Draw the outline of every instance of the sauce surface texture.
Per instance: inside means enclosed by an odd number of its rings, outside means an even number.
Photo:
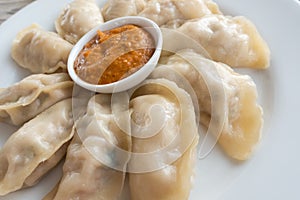
[[[145,65],[154,53],[154,42],[152,36],[145,30],[135,25],[125,25],[114,29],[102,32],[98,31],[96,36],[85,45],[79,54],[75,61],[74,66],[75,71],[81,79],[89,83],[96,84],[107,84],[115,82],[129,76],[138,70],[144,65]]]

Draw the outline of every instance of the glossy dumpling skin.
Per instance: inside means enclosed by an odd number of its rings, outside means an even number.
[[[219,143],[227,154],[231,157],[238,160],[244,160],[248,159],[260,139],[263,122],[263,112],[261,107],[257,102],[257,92],[255,83],[248,75],[241,75],[235,72],[228,66],[224,64],[215,62],[205,58],[191,50],[184,50],[175,55],[171,56],[165,65],[160,65],[152,75],[154,77],[159,77],[167,71],[170,73],[174,70],[180,74],[189,82],[197,96],[200,110],[200,120],[207,128],[212,121],[218,122],[214,125],[221,127],[220,132]],[[213,112],[215,117],[212,117],[212,107],[216,108],[216,112]],[[214,133],[217,137],[219,133]],[[211,100],[213,95],[214,101]]]
[[[0,151],[0,195],[4,195],[22,188],[34,185],[42,176],[58,163],[65,154],[68,142],[72,137],[73,118],[72,117],[72,99],[66,99],[54,105],[36,117],[25,124],[17,131],[10,136]]]
[[[69,77],[67,73],[58,73],[49,75],[43,74],[39,74],[31,75],[25,78],[19,82],[11,86],[0,91],[0,121],[1,121],[15,125],[21,125],[46,109],[57,102],[64,99],[68,98],[72,96],[73,83]]]
[[[132,139],[132,153],[146,154],[157,152],[157,155],[147,157],[145,156],[135,158],[133,154],[129,163],[129,183],[131,198],[133,200],[148,200],[157,199],[162,200],[177,199],[188,200],[192,184],[191,180],[193,175],[196,158],[196,147],[198,143],[198,132],[194,109],[190,96],[173,82],[163,79],[152,79],[146,81],[136,92],[130,102],[132,120],[138,125],[143,126],[149,124],[149,114],[154,107],[152,106],[158,106],[164,110],[163,114],[159,112],[152,112],[152,125],[154,128],[162,126],[153,136],[142,138],[138,135]],[[155,118],[161,118],[162,115],[166,116],[164,120],[155,120]],[[137,132],[142,136],[144,132]],[[163,121],[163,124],[156,124]],[[177,143],[173,147],[173,142]]]
[[[68,42],[62,39],[60,36],[53,32],[49,32],[44,30],[35,23],[19,32],[13,42],[11,52],[11,56],[16,63],[22,67],[29,70],[33,73],[52,73],[58,71],[66,71],[66,68],[68,56],[73,46]]]
[[[103,18],[99,8],[94,0],[75,0],[70,3],[66,5],[66,6],[58,17],[55,22],[55,26],[58,34],[66,40],[73,44],[74,44],[86,33],[99,24],[103,23]]]
[[[129,181],[132,200],[150,200],[155,199],[162,200],[177,199],[188,200],[192,186],[192,180],[196,157],[196,151],[197,141],[190,146],[190,147],[184,154],[180,159],[163,169],[157,171],[140,174],[129,174]]]
[[[101,199],[110,200],[119,199],[123,188],[125,178],[127,163],[129,159],[126,154],[122,157],[118,157],[116,150],[119,148],[127,152],[130,151],[131,145],[131,138],[118,128],[114,121],[111,109],[111,99],[110,95],[95,95],[89,102],[86,114],[76,122],[74,138],[68,148],[68,150],[65,163],[63,167],[63,176],[55,191],[51,192],[45,199],[53,199],[58,200],[65,199],[92,200]],[[103,164],[103,159],[105,160],[106,164]]]
[[[149,1],[144,10],[137,15],[151,19],[156,22],[160,26],[172,21],[177,20],[187,20],[196,18],[200,18],[206,15],[213,14],[222,14],[219,10],[217,5],[213,2],[209,0],[198,0],[182,1],[170,0],[164,1],[158,0],[160,1]]]
[[[201,44],[210,55],[213,60],[222,62],[232,67],[245,67],[261,69],[268,68],[270,61],[270,51],[268,46],[256,29],[255,25],[244,17],[234,17],[219,15],[207,15],[201,18],[189,21],[185,23],[180,27],[177,30],[196,40],[197,42]]]
[[[108,0],[104,6],[101,10],[102,13],[105,21],[110,21],[108,20],[114,19],[119,17],[130,16],[134,16],[141,12],[145,7],[148,1],[149,0]]]
[[[155,22],[160,26],[174,20],[186,20],[190,19],[199,18],[205,15],[210,14],[220,14],[218,7],[215,3],[209,0],[193,0],[187,1],[165,0],[132,0],[128,1],[122,0],[109,0],[106,4],[102,10],[103,15],[106,21],[112,19],[119,17],[131,15],[137,15],[151,19]]]

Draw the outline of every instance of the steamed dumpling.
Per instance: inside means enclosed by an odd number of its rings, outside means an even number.
[[[58,35],[55,33],[46,31],[37,25],[33,24],[19,32],[14,40],[12,46],[11,55],[14,61],[15,60],[17,64],[33,73],[53,73],[57,71],[66,71],[68,56],[73,46],[68,42],[64,40]]]
[[[171,0],[163,1],[160,0],[156,1],[149,1],[144,10],[137,15],[151,19],[160,26],[172,21],[177,20],[187,20],[196,18],[200,18],[206,15],[211,14],[220,14],[218,7],[215,3],[209,0],[197,0],[181,1]]]
[[[240,160],[245,160],[250,156],[259,140],[263,124],[262,109],[257,102],[257,93],[256,86],[252,79],[246,75],[241,75],[235,72],[225,64],[215,62],[205,58],[191,50],[184,50],[175,55],[171,56],[165,65],[161,65],[155,70],[151,76],[155,78],[164,76],[180,84],[180,79],[173,80],[172,71],[180,74],[193,88],[193,92],[197,95],[200,112],[200,120],[208,129],[212,122],[215,130],[212,134],[218,137],[220,131],[219,143],[227,154],[233,158]],[[169,75],[163,75],[167,73],[168,71]]]
[[[41,74],[31,75],[25,78],[19,82],[11,86],[0,91],[0,121],[6,122],[15,125],[20,125],[36,116],[38,114],[57,102],[64,99],[68,98],[72,96],[73,83],[67,73],[58,73],[56,74],[49,74],[51,75]]]
[[[191,181],[196,157],[195,156],[196,146],[198,142],[198,132],[193,104],[188,93],[177,87],[175,83],[162,79],[148,80],[127,92],[110,95],[99,94],[91,98],[85,115],[77,121],[75,136],[69,147],[63,170],[63,176],[58,186],[43,199],[106,199],[111,200],[120,199],[125,183],[125,175],[129,174],[129,184],[131,199],[188,199],[192,184]]]
[[[148,200],[157,199],[162,200],[177,199],[188,200],[192,186],[192,180],[194,169],[196,157],[196,153],[197,139],[182,156],[182,157],[170,165],[160,170],[146,173],[129,174],[129,181],[132,200]]]
[[[72,129],[73,125],[72,108],[72,99],[66,99],[54,105],[36,117],[25,124],[16,132],[11,135],[0,151],[0,195],[4,195],[22,188],[25,187],[31,186],[37,183],[41,177],[51,169],[62,159],[65,154],[69,140],[73,137]]]
[[[102,13],[105,20],[106,21],[108,21],[119,17],[130,16],[134,16],[141,12],[145,7],[148,0],[108,0],[102,9]]]
[[[86,33],[99,24],[103,23],[103,18],[99,8],[94,0],[74,0],[65,7],[55,22],[55,26],[57,31],[59,35],[71,43],[74,44]]]
[[[111,107],[111,96],[99,94],[91,98],[89,102],[86,114],[76,122],[75,129],[75,134],[74,138],[69,146],[65,162],[63,168],[63,176],[57,188],[45,198],[58,200],[65,199],[74,199],[83,200],[88,199],[92,200],[100,199],[111,200],[118,199],[121,195],[123,188],[129,154],[118,154],[118,150],[128,152],[131,150],[131,138],[118,127],[114,120]]]
[[[180,27],[177,30],[192,38],[204,47],[204,48],[210,55],[213,60],[222,62],[232,67],[245,67],[262,69],[269,67],[270,57],[270,52],[266,43],[258,32],[253,23],[252,23],[244,17],[234,17],[219,15],[207,15],[201,18],[186,22]]]
[[[161,200],[176,199],[188,199],[192,185],[191,178],[192,180],[196,157],[196,146],[198,143],[198,132],[194,109],[191,99],[187,92],[181,89],[174,83],[164,79],[157,79],[146,81],[136,89],[130,101],[131,117],[137,128],[132,129],[134,136],[132,142],[132,153],[129,165],[129,185],[132,200],[150,200],[157,199]],[[143,131],[146,126],[147,134]]]
[[[104,7],[102,12],[106,21],[112,19],[119,17],[131,15],[137,15],[151,19],[155,22],[160,26],[174,20],[186,20],[195,18],[199,18],[205,15],[210,14],[220,14],[218,7],[215,3],[210,0],[192,0],[188,1],[160,0],[132,0],[128,1],[122,0],[109,0]]]

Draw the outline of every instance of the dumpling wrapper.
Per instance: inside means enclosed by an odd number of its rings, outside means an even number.
[[[105,5],[102,11],[104,17],[106,21],[119,17],[132,15],[133,16],[137,15],[151,19],[155,22],[160,26],[172,21],[177,20],[186,20],[190,19],[199,18],[205,15],[210,14],[220,14],[219,8],[213,1],[209,0],[192,0],[188,1],[166,0],[132,0],[128,1],[122,0],[109,0]]]
[[[188,1],[168,0],[167,1],[161,0],[156,1],[149,1],[144,10],[137,15],[148,18],[154,21],[160,26],[166,24],[175,20],[187,20],[191,19],[200,18],[206,15],[213,14],[221,14],[217,5],[213,2],[209,0],[192,0]]]
[[[111,110],[111,99],[110,95],[99,94],[91,98],[89,102],[86,114],[76,122],[75,129],[75,134],[74,138],[69,146],[65,163],[63,167],[63,176],[57,188],[48,194],[44,199],[52,199],[56,200],[67,199],[89,200],[104,199],[118,199],[122,192],[124,184],[127,164],[129,159],[128,154],[131,150],[131,138],[120,129],[114,121],[114,117]],[[122,157],[118,155],[117,150],[122,150],[126,152]]]
[[[65,7],[55,22],[55,26],[58,33],[61,37],[73,44],[75,44],[82,36],[93,28],[102,23],[103,23],[103,18],[99,8],[94,0],[74,0],[65,6]]]
[[[130,16],[135,16],[144,9],[146,5],[148,0],[108,0],[104,6],[101,10],[105,21],[108,21],[119,17]]]
[[[212,59],[216,61],[222,62],[232,67],[246,67],[259,69],[263,69],[269,67],[270,61],[270,49],[257,30],[254,24],[244,17],[240,16],[234,17],[219,15],[206,15],[204,17],[186,22],[180,27],[177,30],[185,34],[193,39],[203,46],[205,50],[209,53]]]
[[[194,170],[196,155],[197,140],[196,140],[185,153],[177,161],[166,167],[162,169],[157,171],[140,174],[130,174],[129,177],[130,187],[132,200],[147,200],[158,199],[162,200],[177,199],[188,200],[192,186],[192,178],[194,175]]]
[[[68,42],[61,38],[60,36],[53,32],[49,32],[44,30],[35,23],[19,32],[13,42],[11,52],[11,56],[16,63],[22,67],[29,70],[33,73],[53,73],[57,71],[66,71],[67,62],[69,54],[73,46]]]
[[[188,199],[192,185],[192,181],[196,158],[196,147],[198,143],[198,131],[193,104],[188,93],[181,89],[173,82],[163,79],[147,80],[138,87],[134,93],[130,101],[131,117],[136,124],[140,128],[136,128],[136,136],[132,140],[132,153],[129,165],[129,183],[132,200],[147,200],[158,199],[162,200],[173,199]],[[146,137],[142,127],[150,127],[157,131]],[[161,108],[160,112],[157,108]],[[163,115],[164,119],[160,119]]]
[[[162,76],[177,82],[172,75],[172,71],[178,72],[183,78],[189,82],[197,96],[200,112],[200,121],[209,129],[212,123],[215,123],[212,130],[221,132],[211,133],[218,138],[218,142],[226,153],[231,157],[238,160],[244,160],[248,159],[260,139],[263,122],[263,113],[262,109],[257,102],[257,93],[256,86],[250,76],[238,74],[225,64],[215,62],[205,58],[191,50],[182,50],[176,55],[170,56],[165,65],[160,65],[151,75],[152,78],[159,78]],[[167,71],[169,75],[165,77]]]
[[[138,199],[143,193],[151,199],[155,198],[157,194],[161,194],[162,190],[153,188],[158,184],[154,184],[153,180],[160,181],[162,189],[164,188],[165,197],[178,197],[184,199],[188,198],[191,187],[191,181],[195,159],[195,148],[198,141],[198,132],[193,105],[189,95],[173,83],[167,80],[160,79],[158,80],[149,80],[132,90],[128,99],[129,106],[125,101],[118,98],[129,95],[123,94],[104,95],[100,94],[95,96],[89,102],[87,114],[76,123],[76,130],[78,131],[69,147],[65,165],[64,166],[64,174],[59,186],[52,191],[43,199],[118,199],[124,186],[124,180],[126,171],[130,172],[131,199]],[[148,111],[155,102],[165,107],[168,114],[165,118],[168,124],[160,134],[145,142],[133,136],[134,144],[133,154],[120,153],[120,149],[131,151],[131,145],[130,135],[126,135],[122,130],[128,130],[128,120],[130,116],[135,125],[131,124],[131,134],[136,134],[141,133],[145,137],[145,132],[140,132],[146,124]],[[147,151],[156,150],[160,143],[170,151],[157,155],[161,158],[157,160],[149,160],[142,155],[143,159],[139,161],[140,155],[136,155]],[[144,171],[149,169],[149,167],[163,166],[163,169],[151,168],[155,171],[148,173]],[[137,174],[133,174],[135,170],[140,170],[144,173]],[[105,144],[103,136],[112,143]],[[176,180],[176,184],[171,186],[174,182],[174,175],[178,175]],[[171,163],[159,163],[158,161],[171,161]],[[144,182],[145,184],[142,190],[139,189]],[[166,145],[176,148],[168,149]],[[120,172],[113,168],[120,169],[124,167]],[[168,169],[172,171],[172,174],[168,173]],[[156,165],[151,165],[152,162],[156,162]],[[171,141],[175,138],[175,144]],[[153,189],[158,191],[154,194]],[[124,106],[124,102],[129,107]],[[152,124],[155,128],[157,124]],[[147,161],[146,165],[143,161]],[[146,167],[144,169],[141,164]]]
[[[49,74],[51,75],[41,74],[31,75],[25,78],[19,82],[7,88],[0,90],[0,121],[1,121],[15,125],[21,125],[25,122],[31,119],[43,111],[59,101],[68,98],[72,96],[73,83],[67,73],[58,73],[56,74]]]
[[[25,187],[31,186],[35,184],[52,168],[62,159],[66,151],[68,142],[69,142],[73,135],[72,129],[73,125],[72,108],[72,99],[66,99],[54,105],[39,115],[22,126],[20,129],[10,136],[0,151],[0,194],[1,196]]]

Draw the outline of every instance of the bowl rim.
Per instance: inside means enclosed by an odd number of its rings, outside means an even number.
[[[80,86],[84,88],[94,92],[105,93],[114,93],[124,91],[129,89],[137,85],[147,78],[154,69],[157,64],[159,58],[162,50],[163,38],[162,33],[159,27],[156,23],[149,19],[144,17],[136,16],[127,16],[125,17],[116,18],[114,19],[100,24],[92,29],[79,39],[79,40],[73,47],[69,54],[67,64],[67,69],[68,73],[73,81]],[[107,84],[92,84],[85,81],[80,78],[75,71],[74,66],[74,62],[80,52],[86,43],[90,41],[96,34],[99,29],[102,31],[110,30],[127,24],[131,24],[139,26],[145,29],[152,37],[155,43],[155,50],[153,54],[146,64],[144,65],[138,70],[129,76],[115,82]],[[149,29],[153,30],[155,30],[150,32]],[[148,65],[148,68],[144,67]],[[128,84],[129,81],[132,84]],[[130,85],[127,88],[126,85]]]

